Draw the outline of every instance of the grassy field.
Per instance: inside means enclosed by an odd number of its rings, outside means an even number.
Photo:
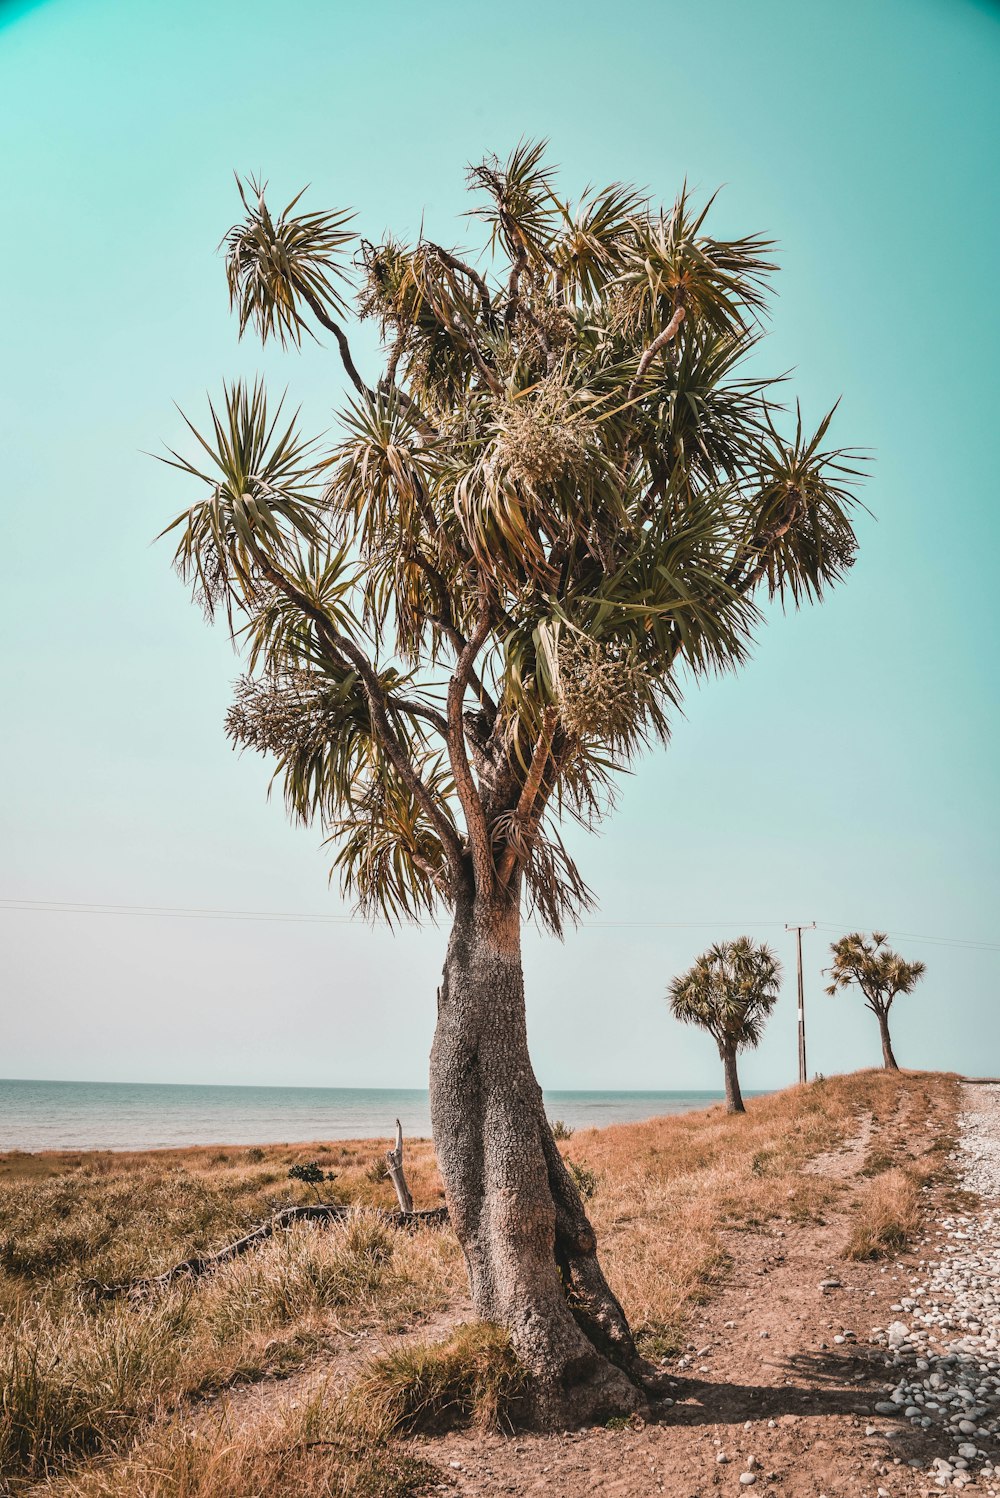
[[[392,1498],[425,1490],[428,1471],[392,1443],[393,1430],[416,1422],[405,1385],[437,1380],[453,1407],[468,1414],[496,1395],[487,1364],[503,1356],[502,1339],[466,1330],[451,1349],[397,1358],[391,1368],[367,1372],[370,1419],[327,1399],[233,1430],[225,1413],[224,1391],[334,1352],[364,1329],[403,1330],[457,1300],[465,1289],[461,1256],[449,1229],[394,1231],[368,1209],[395,1205],[380,1166],[382,1144],[360,1144],[0,1157],[0,1492],[32,1490],[76,1498],[202,1498],[227,1493]],[[822,1220],[843,1189],[834,1172],[802,1171],[808,1161],[840,1147],[867,1114],[875,1119],[866,1179],[843,1251],[862,1258],[897,1251],[920,1223],[920,1186],[940,1169],[953,1140],[945,1128],[917,1159],[907,1147],[932,1110],[954,1114],[954,1082],[948,1078],[868,1072],[754,1100],[745,1118],[729,1118],[719,1110],[575,1134],[561,1145],[587,1192],[605,1266],[648,1356],[669,1358],[682,1342],[686,1318],[722,1278],[744,1232],[778,1218],[800,1223]],[[312,1200],[310,1189],[288,1179],[289,1166],[311,1159],[337,1175],[322,1195],[358,1205],[348,1221],[325,1228],[299,1225],[197,1283],[183,1282],[139,1305],[95,1299],[87,1281],[119,1281],[162,1271],[193,1252],[218,1247],[287,1202]],[[443,1198],[430,1144],[408,1145],[407,1170],[417,1207],[437,1206]],[[374,1377],[389,1379],[383,1399],[375,1398]]]

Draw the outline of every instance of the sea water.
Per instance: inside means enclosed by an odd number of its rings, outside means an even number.
[[[79,1150],[137,1150],[207,1144],[240,1145],[391,1137],[398,1117],[408,1138],[431,1135],[427,1090],[191,1085],[18,1080],[0,1080],[0,1151]],[[715,1091],[545,1091],[547,1114],[575,1129],[634,1121],[706,1107],[723,1096]]]

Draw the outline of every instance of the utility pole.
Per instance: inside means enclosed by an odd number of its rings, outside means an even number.
[[[798,1021],[798,1050],[799,1084],[806,1084],[807,1078],[804,1002],[804,992],[802,950],[802,933],[804,929],[815,929],[816,922],[795,925],[786,923],[785,931],[795,931],[797,936]]]

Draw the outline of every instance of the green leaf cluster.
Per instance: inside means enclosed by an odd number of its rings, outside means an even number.
[[[682,1022],[696,1024],[712,1035],[722,1053],[754,1048],[759,1044],[767,1020],[779,997],[782,967],[773,951],[765,944],[756,944],[746,935],[733,940],[715,944],[699,957],[688,972],[672,979],[667,996],[672,1015]]]
[[[224,240],[230,298],[243,330],[296,345],[313,326],[332,334],[353,392],[340,409],[332,441],[305,441],[258,384],[226,387],[193,456],[167,458],[200,486],[195,502],[172,522],[178,568],[210,615],[221,606],[247,666],[226,725],[235,743],[273,756],[291,814],[319,824],[336,847],[334,873],[364,908],[392,918],[422,916],[468,890],[527,904],[554,930],[587,903],[588,891],[557,830],[566,814],[592,824],[612,801],[616,777],[648,742],[666,739],[687,682],[744,663],[767,604],[818,600],[853,564],[856,459],[826,442],[833,412],[809,432],[798,411],[786,421],[779,381],[759,374],[759,347],[774,268],[771,244],[755,234],[726,240],[708,232],[711,202],[697,207],[686,188],[665,208],[620,182],[566,199],[542,143],[524,142],[504,161],[491,157],[469,169],[477,247],[359,238],[346,211],[306,212],[298,195],[274,215],[259,182],[240,183],[242,216]],[[359,373],[342,323],[351,315],[376,321],[384,352],[378,379]]]
[[[888,946],[886,932],[875,931],[869,936],[860,932],[849,933],[831,945],[833,961],[829,971],[831,980],[825,992],[831,996],[854,985],[862,992],[866,1005],[878,1016],[885,1017],[898,993],[910,994],[927,970],[923,961],[908,961]]]

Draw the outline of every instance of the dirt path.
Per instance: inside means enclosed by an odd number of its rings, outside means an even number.
[[[865,1170],[921,1157],[955,1122],[939,1096],[919,1101],[901,1091],[893,1118],[864,1116],[844,1146],[812,1159],[804,1169],[837,1185],[834,1205],[820,1224],[776,1220],[763,1229],[730,1233],[728,1247],[732,1268],[723,1286],[689,1325],[690,1342],[671,1365],[674,1385],[652,1422],[549,1436],[504,1437],[465,1431],[411,1442],[412,1449],[440,1470],[439,1492],[467,1498],[491,1498],[498,1494],[544,1495],[548,1498],[644,1498],[658,1493],[680,1498],[748,1492],[791,1498],[898,1498],[940,1491],[931,1462],[949,1451],[943,1436],[875,1413],[897,1381],[871,1331],[891,1323],[923,1248],[889,1263],[851,1263],[844,1258],[854,1204],[867,1179]],[[398,1335],[367,1331],[342,1339],[289,1377],[231,1391],[225,1402],[228,1422],[239,1424],[344,1388],[372,1353],[413,1342],[438,1340],[471,1315],[468,1304],[457,1303]],[[934,1223],[947,1212],[943,1199],[934,1202],[927,1217]],[[970,1482],[966,1491],[986,1493],[987,1487]]]
[[[867,1118],[847,1147],[812,1161],[810,1167],[844,1184],[838,1206],[820,1226],[777,1223],[764,1232],[733,1234],[731,1277],[692,1328],[693,1340],[676,1364],[675,1403],[661,1412],[658,1423],[616,1430],[601,1428],[563,1436],[506,1438],[466,1433],[413,1444],[442,1469],[442,1489],[477,1498],[504,1493],[582,1498],[591,1494],[630,1498],[662,1493],[679,1498],[748,1491],[799,1498],[914,1495],[940,1491],[927,1464],[945,1449],[934,1433],[904,1427],[873,1414],[892,1386],[885,1351],[867,1341],[873,1327],[887,1324],[914,1255],[890,1265],[848,1263],[843,1257],[855,1197],[873,1132]],[[905,1108],[878,1129],[878,1146],[915,1156],[924,1152],[946,1120],[932,1112],[916,1123]]]

